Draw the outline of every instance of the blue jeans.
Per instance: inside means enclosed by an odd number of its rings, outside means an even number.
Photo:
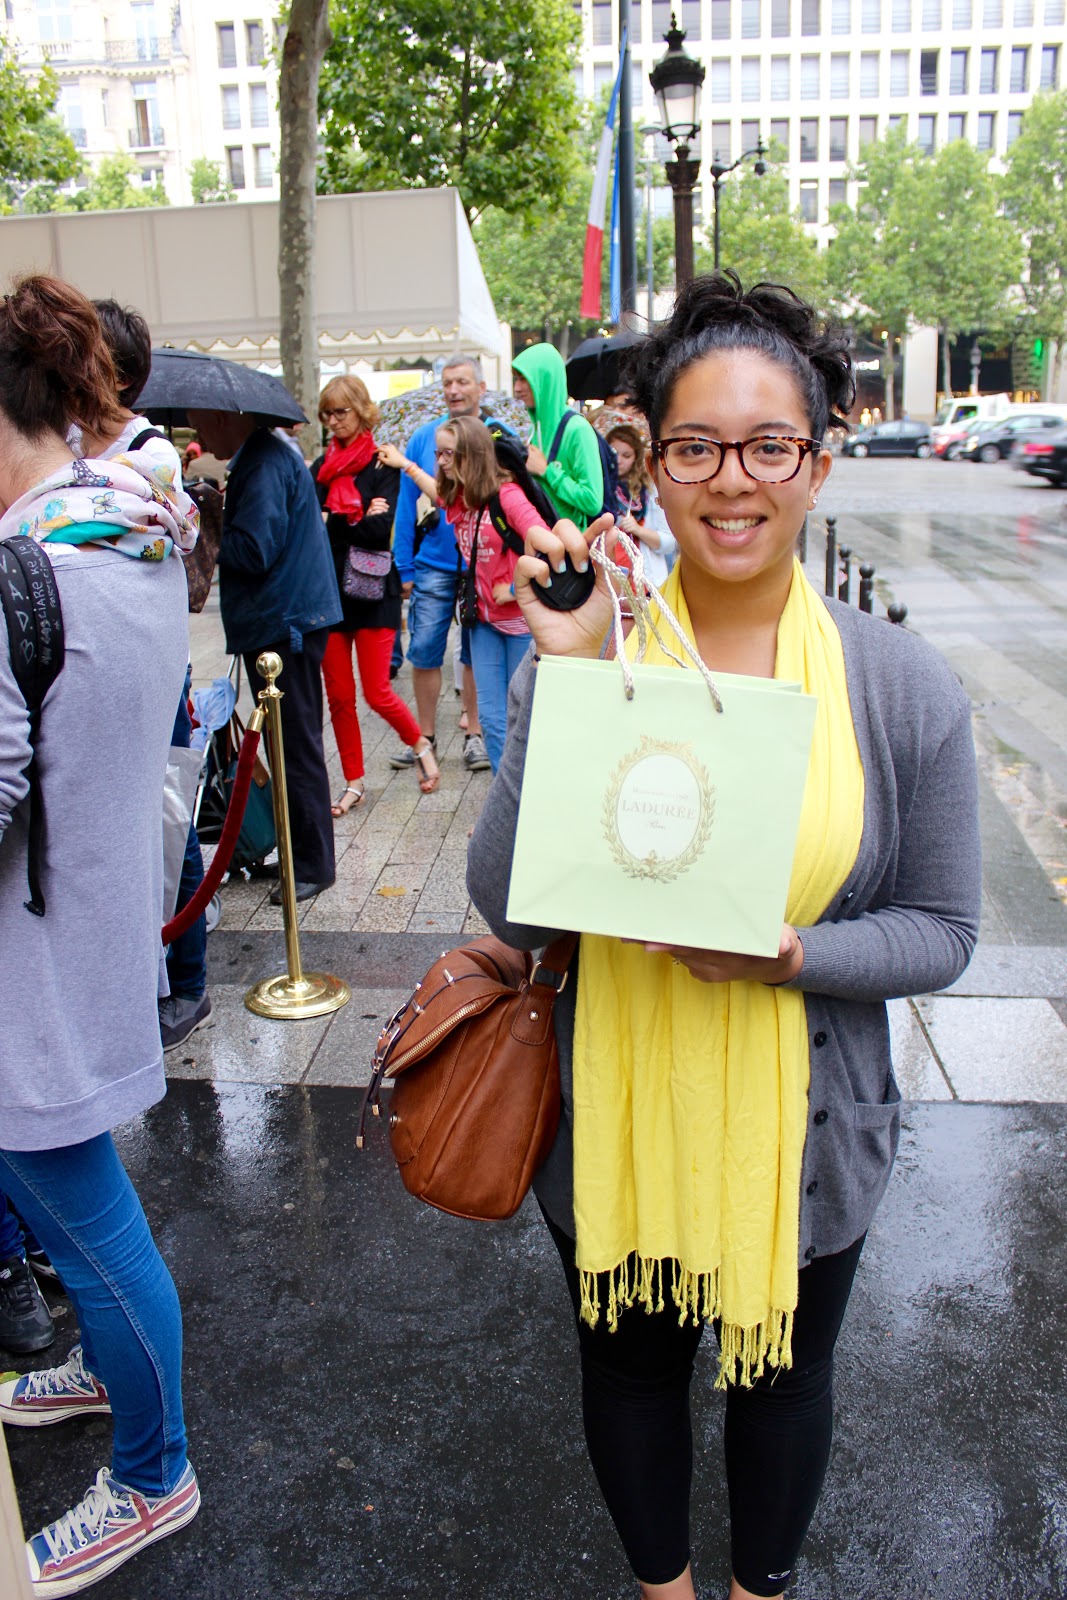
[[[205,915],[201,915],[183,935],[173,941],[168,950],[166,961],[171,993],[176,996],[199,999],[205,994],[207,981],[206,956],[207,936]],[[190,823],[175,909],[179,910],[187,904],[203,880],[204,870],[201,850],[195,826]],[[174,747],[189,748],[191,740],[191,723],[187,702],[191,679],[191,667],[187,672],[186,680],[175,721],[171,742]]]
[[[512,677],[530,649],[532,639],[528,633],[518,635],[506,634],[489,624],[480,622],[471,632],[472,661],[478,701],[478,709],[487,751],[494,775],[498,769],[503,755],[507,725],[507,706],[508,688]]]
[[[86,1368],[106,1386],[112,1410],[114,1426],[112,1473],[118,1481],[152,1497],[173,1491],[187,1465],[181,1390],[182,1327],[177,1292],[150,1232],[141,1204],[115,1149],[110,1133],[85,1142],[52,1150],[17,1152],[0,1150],[0,1184],[54,1263],[76,1312]]]
[[[5,1195],[0,1191],[0,1261],[24,1254],[24,1243],[23,1232],[18,1219],[8,1203]]]
[[[409,604],[408,618],[409,636],[407,655],[410,666],[423,671],[441,668],[446,655],[449,631],[454,617],[458,570],[446,571],[426,565],[417,565],[415,569],[414,588]]]

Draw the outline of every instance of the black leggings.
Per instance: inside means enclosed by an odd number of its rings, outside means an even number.
[[[585,1432],[593,1469],[635,1575],[643,1583],[662,1584],[678,1578],[689,1562],[689,1504],[692,1470],[692,1438],[688,1388],[704,1326],[680,1325],[673,1303],[653,1315],[636,1306],[620,1315],[616,1333],[609,1332],[603,1314],[593,1330],[578,1317],[579,1283],[574,1241],[546,1218],[564,1267],[578,1325]],[[748,1390],[731,1384],[726,1397],[724,1448],[730,1509],[732,1570],[739,1584],[759,1596],[778,1596],[792,1580],[794,1564],[821,1492],[831,1446],[833,1352],[863,1245],[863,1237],[842,1252],[818,1259],[801,1271],[792,1340],[793,1368],[767,1373]]]

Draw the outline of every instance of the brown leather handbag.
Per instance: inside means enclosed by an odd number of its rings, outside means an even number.
[[[547,948],[539,962],[490,936],[481,937],[442,955],[380,1033],[360,1119],[357,1146],[363,1148],[367,1109],[378,1115],[383,1082],[393,1082],[389,1120],[391,1142],[404,1185],[416,1198],[453,1215],[478,1220],[500,1220],[515,1214],[556,1136],[560,1113],[559,1065],[553,1023],[554,1000],[564,986],[578,936],[569,934]]]

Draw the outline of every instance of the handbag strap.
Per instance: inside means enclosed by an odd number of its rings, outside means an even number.
[[[578,946],[579,934],[567,932],[544,949],[531,974],[530,983],[547,986],[555,990],[557,996],[565,987],[569,973],[569,967]]]

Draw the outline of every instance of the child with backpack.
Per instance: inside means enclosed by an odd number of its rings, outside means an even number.
[[[645,573],[651,583],[659,587],[666,581],[677,553],[677,546],[656,499],[646,461],[646,445],[638,428],[626,422],[611,428],[606,439],[614,449],[618,465],[615,516],[616,526],[638,542],[641,548]],[[621,545],[615,552],[616,561],[624,565],[628,564]]]
[[[435,480],[393,446],[381,446],[378,457],[385,465],[398,467],[445,512],[468,570],[459,580],[460,620],[472,629],[472,659],[481,720],[492,770],[495,774],[503,755],[506,731],[508,685],[529,647],[530,634],[514,595],[514,571],[528,533],[534,528],[549,528],[556,519],[543,494],[528,476],[521,442],[499,429],[495,435],[478,419],[461,416],[442,424],[437,433],[437,474]]]

